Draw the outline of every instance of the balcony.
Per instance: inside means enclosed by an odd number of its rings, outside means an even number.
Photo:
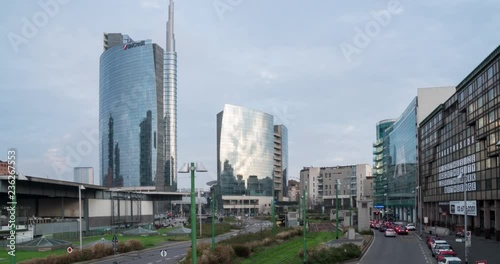
[[[382,145],[383,143],[383,139],[379,139],[377,140],[373,143],[373,147],[377,147]]]
[[[378,147],[374,149],[373,150],[373,154],[379,154],[383,152],[384,148],[382,147]]]

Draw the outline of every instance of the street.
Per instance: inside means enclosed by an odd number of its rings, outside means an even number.
[[[127,263],[143,263],[147,264],[160,263],[168,263],[172,264],[176,263],[185,256],[191,245],[191,241],[186,241],[182,242],[171,242],[167,243],[163,246],[152,249],[143,250],[137,253],[126,253],[100,261],[98,260],[92,263],[104,264]],[[268,221],[263,221],[250,218],[244,221],[244,225],[242,230],[220,235],[215,238],[216,243],[234,236],[238,235],[238,233],[255,233],[271,227],[271,223]],[[197,239],[197,243],[211,243],[211,238]],[[164,249],[168,254],[163,258],[160,253]]]
[[[407,235],[398,235],[395,237],[385,237],[383,233],[378,230],[374,229],[373,230],[375,234],[372,244],[359,263],[360,264],[383,264],[392,263],[396,264],[400,263],[409,264],[422,264],[426,263],[429,264],[437,262],[432,257],[423,240],[421,241],[411,232]]]

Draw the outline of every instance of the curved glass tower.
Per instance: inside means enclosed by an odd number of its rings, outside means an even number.
[[[108,187],[115,186],[133,187],[138,186],[154,186],[157,179],[164,176],[164,147],[163,102],[157,98],[163,98],[163,49],[149,40],[135,42],[127,36],[119,33],[104,34],[104,51],[100,58],[99,124],[100,156],[100,170],[101,184]]]
[[[274,144],[274,133],[273,116],[266,113],[234,105],[225,105],[224,110],[217,115],[217,143],[218,165],[218,179],[221,195],[273,196]]]

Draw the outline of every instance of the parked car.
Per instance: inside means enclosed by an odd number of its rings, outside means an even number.
[[[450,250],[452,249],[450,245],[448,244],[437,244],[433,247],[432,252],[432,256],[435,257],[439,254],[441,250]]]
[[[456,257],[457,255],[457,253],[452,250],[442,250],[442,252],[441,250],[437,256],[436,255],[436,259],[438,262],[440,261],[446,257]]]
[[[462,260],[460,258],[456,257],[447,257],[443,258],[440,262],[439,260],[438,264],[463,264]]]
[[[385,232],[385,237],[396,237],[396,233],[394,229],[387,229]]]

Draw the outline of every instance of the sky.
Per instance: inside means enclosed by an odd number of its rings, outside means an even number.
[[[498,2],[494,0],[477,1],[469,0],[420,1],[402,0],[335,1],[327,0],[306,1],[284,0],[176,0],[175,5],[175,34],[178,59],[178,167],[187,162],[201,162],[209,172],[197,174],[196,187],[207,188],[206,182],[217,179],[216,134],[216,114],[221,111],[226,103],[248,107],[275,115],[275,123],[287,125],[289,134],[289,179],[297,179],[303,166],[329,166],[373,163],[372,144],[375,140],[375,125],[380,120],[398,117],[417,94],[417,88],[458,85],[500,42]],[[27,175],[72,181],[72,167],[94,167],[96,183],[99,177],[98,117],[99,101],[99,58],[102,52],[103,33],[125,33],[135,40],[150,39],[164,48],[168,0],[86,1],[64,0],[6,1],[0,10],[0,107],[3,123],[0,127],[0,160],[6,160],[8,148],[17,148],[18,172]],[[190,183],[188,174],[179,174],[179,188],[188,188]]]

